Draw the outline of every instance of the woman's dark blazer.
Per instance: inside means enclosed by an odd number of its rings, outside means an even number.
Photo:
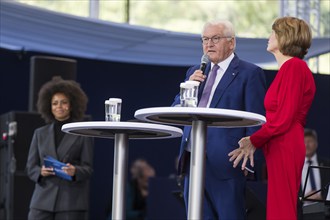
[[[26,168],[27,173],[30,179],[35,182],[35,187],[29,208],[33,208],[41,210],[55,212],[62,211],[87,211],[89,206],[89,180],[93,171],[92,167],[93,161],[93,139],[88,137],[78,136],[66,133],[59,145],[60,146],[55,147],[54,129],[54,123],[43,126],[35,130],[30,147]],[[72,181],[65,180],[56,176],[42,177],[41,174],[41,168],[44,163],[43,158],[49,155],[64,163],[70,163],[76,167],[76,174]]]

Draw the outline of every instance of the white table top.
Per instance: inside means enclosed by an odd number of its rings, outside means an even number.
[[[235,110],[214,108],[188,107],[155,107],[153,108],[148,108],[137,110],[135,113],[135,118],[144,121],[161,123],[175,125],[191,125],[193,120],[201,120],[206,121],[208,126],[221,127],[248,127],[261,125],[266,122],[266,118],[259,114],[248,112]]]
[[[62,127],[62,131],[67,133],[86,136],[105,138],[114,138],[116,133],[124,133],[128,134],[129,139],[162,139],[173,138],[182,136],[182,130],[179,128],[171,126],[157,124],[134,122],[119,122],[97,121],[90,121],[86,122],[77,122],[65,124]]]

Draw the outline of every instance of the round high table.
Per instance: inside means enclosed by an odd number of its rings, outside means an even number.
[[[188,219],[202,219],[203,203],[204,194],[203,193],[205,178],[205,155],[207,128],[208,126],[229,128],[238,127],[248,127],[262,125],[266,120],[264,116],[258,114],[242,111],[226,109],[193,107],[156,107],[154,108],[148,108],[137,110],[135,113],[135,117],[140,120],[151,122],[155,122],[174,125],[192,125],[191,138],[191,147],[190,174],[188,213]]]
[[[125,202],[126,198],[125,194],[126,181],[126,177],[125,173],[127,169],[128,153],[128,139],[162,139],[180,137],[182,136],[182,130],[178,128],[170,126],[149,123],[127,122],[89,121],[91,122],[81,122],[69,123],[62,126],[62,131],[73,134],[78,135],[95,137],[106,138],[114,138],[115,142],[114,147],[114,159],[113,182],[112,214],[112,219],[118,219],[120,220],[125,219]]]

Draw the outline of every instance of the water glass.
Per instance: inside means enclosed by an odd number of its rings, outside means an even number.
[[[116,122],[120,121],[121,115],[121,110],[122,100],[119,98],[110,98],[110,99],[105,101],[106,117],[106,121],[109,121]]]
[[[181,107],[197,107],[198,99],[198,92],[199,82],[197,81],[187,81],[185,82],[180,84],[180,103]]]

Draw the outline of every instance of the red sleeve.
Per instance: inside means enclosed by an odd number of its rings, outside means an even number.
[[[295,119],[295,115],[298,113],[300,104],[303,96],[303,91],[306,68],[309,72],[309,70],[305,62],[297,58],[292,58],[284,63],[277,74],[279,78],[277,90],[271,95],[276,95],[277,108],[276,108],[275,112],[271,112],[271,117],[266,117],[266,123],[256,132],[250,137],[251,142],[255,147],[259,148],[265,145],[272,137],[280,135],[288,131],[290,127]]]

